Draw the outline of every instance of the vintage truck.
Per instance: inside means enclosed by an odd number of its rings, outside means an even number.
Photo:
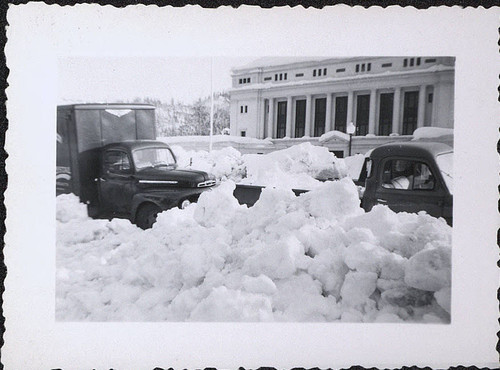
[[[183,208],[191,202],[195,202],[201,193],[213,187],[216,183],[214,176],[202,171],[178,169],[175,155],[167,144],[156,140],[154,106],[143,104],[76,104],[57,107],[57,153],[56,194],[73,193],[79,196],[81,202],[87,204],[89,216],[96,218],[127,218],[142,228],[149,228],[154,223],[159,212],[175,207]]]
[[[360,187],[361,205],[366,211],[370,211],[375,204],[383,204],[397,212],[414,212],[425,211],[432,216],[444,218],[448,224],[452,225],[453,193],[452,173],[453,163],[453,149],[446,144],[435,142],[406,142],[386,144],[376,148],[367,154],[359,178],[354,182]],[[239,203],[251,206],[258,200],[263,186],[237,184],[233,194],[238,199]],[[292,189],[297,196],[309,190],[301,189]]]

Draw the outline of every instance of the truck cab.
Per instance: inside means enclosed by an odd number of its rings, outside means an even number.
[[[453,154],[452,148],[442,143],[424,142],[407,142],[403,143],[393,143],[374,148],[365,162],[360,179],[366,177],[362,203],[363,208],[369,212],[375,204],[384,204],[396,212],[414,212],[424,211],[435,217],[443,217],[450,225],[452,224],[453,192],[452,180]]]
[[[188,204],[196,201],[202,192],[216,185],[215,177],[203,171],[186,170],[178,169],[175,155],[167,144],[155,140],[154,106],[140,104],[79,104],[58,107],[57,126],[57,194],[72,193],[78,195],[83,203],[87,204],[89,216],[96,218],[127,218],[142,228],[149,228],[156,220],[156,216],[159,212],[175,207],[184,207]]]

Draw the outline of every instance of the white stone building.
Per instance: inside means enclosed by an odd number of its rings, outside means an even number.
[[[454,57],[358,57],[354,58],[310,58],[306,59],[280,58],[264,58],[242,68],[232,70],[231,106],[230,117],[231,135],[278,139],[284,138],[317,137],[331,130],[346,131],[347,123],[352,122],[356,125],[356,136],[388,136],[392,133],[400,135],[411,135],[416,128],[426,126],[453,128],[454,84]]]

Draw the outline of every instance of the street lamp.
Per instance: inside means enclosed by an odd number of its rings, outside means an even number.
[[[352,137],[355,132],[356,127],[355,126],[351,121],[347,126],[346,130],[349,135],[349,150],[348,155],[351,156],[352,138]]]

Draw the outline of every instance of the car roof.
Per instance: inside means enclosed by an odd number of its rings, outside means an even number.
[[[134,150],[146,148],[156,147],[171,148],[165,143],[160,141],[154,140],[127,140],[122,142],[112,143],[108,144],[103,147],[103,150],[116,149]]]
[[[407,157],[412,156],[418,156],[422,157],[431,156],[435,157],[440,154],[448,153],[452,153],[453,149],[449,146],[443,143],[437,142],[402,142],[400,143],[391,143],[382,145],[374,149],[373,150],[370,155],[371,158],[377,158],[389,156],[403,156]]]

